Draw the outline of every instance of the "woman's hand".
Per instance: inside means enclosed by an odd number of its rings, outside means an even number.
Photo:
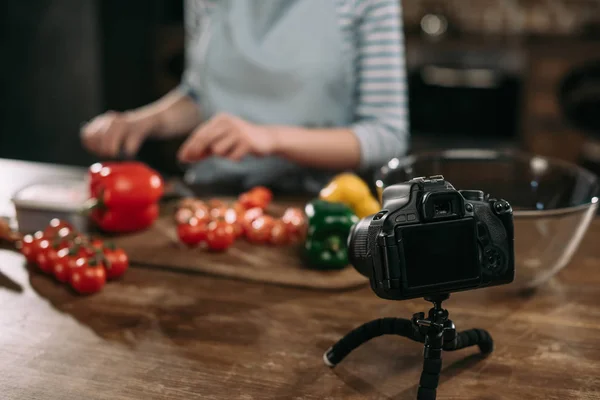
[[[105,157],[116,157],[122,148],[127,155],[131,156],[135,154],[145,139],[157,128],[158,120],[152,115],[141,115],[135,112],[125,113],[121,113],[110,111],[96,117],[82,128],[81,136],[84,147],[93,153]]]
[[[253,124],[231,115],[225,114],[219,114],[195,130],[187,141],[181,147],[177,157],[183,162],[195,162],[209,156],[219,156],[233,160],[239,160],[248,154],[260,156],[265,156],[273,153],[276,148],[276,131],[268,127]]]

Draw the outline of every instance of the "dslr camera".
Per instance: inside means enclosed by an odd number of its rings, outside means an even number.
[[[349,260],[357,271],[369,278],[371,287],[377,296],[385,299],[399,300],[443,294],[511,283],[515,277],[514,256],[514,235],[512,207],[506,200],[493,198],[479,190],[457,190],[440,175],[424,178],[415,178],[407,182],[386,187],[382,194],[382,208],[380,212],[362,219],[353,226],[348,237]]]

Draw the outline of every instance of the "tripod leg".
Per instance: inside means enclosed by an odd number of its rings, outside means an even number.
[[[364,343],[376,337],[388,334],[393,334],[402,336],[421,343],[424,340],[415,331],[411,320],[398,318],[383,318],[368,322],[356,328],[347,334],[324,353],[323,359],[326,365],[333,367],[343,360],[352,351]]]
[[[452,351],[464,349],[464,348],[477,345],[482,353],[486,354],[493,352],[494,345],[492,337],[486,330],[480,329],[470,329],[458,333],[456,337],[456,341],[445,344],[444,350],[448,351]]]
[[[436,393],[439,382],[442,366],[442,353],[443,337],[441,331],[439,335],[431,336],[427,336],[425,343],[423,368],[420,379],[417,396],[418,400],[436,400]]]

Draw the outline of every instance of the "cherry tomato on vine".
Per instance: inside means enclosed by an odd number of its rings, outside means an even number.
[[[21,241],[18,242],[18,248],[21,253],[25,257],[28,262],[35,262],[37,256],[37,252],[39,248],[38,242],[42,239],[36,239],[33,235],[29,234],[23,237]]]
[[[71,270],[70,278],[69,281],[72,288],[80,294],[90,294],[98,292],[103,288],[106,282],[106,273],[105,266],[101,263],[81,257],[76,262],[76,267]]]
[[[54,262],[52,270],[53,275],[58,281],[63,282],[69,282],[72,270],[77,267],[76,263],[79,258],[83,258],[87,259],[88,255],[86,250],[83,248],[79,249],[76,253],[73,253],[74,249],[65,248],[58,251],[58,258]]]
[[[249,241],[256,243],[264,243],[269,241],[271,234],[271,230],[273,226],[274,222],[274,218],[268,215],[262,215],[254,220],[251,224],[250,230],[246,232],[246,236]]]
[[[273,224],[270,232],[269,243],[276,245],[281,245],[286,244],[289,240],[289,235],[285,224],[281,219],[276,219]]]
[[[251,231],[253,222],[264,214],[263,210],[255,207],[248,210],[243,214],[243,217],[241,222],[244,233],[247,234]]]
[[[45,237],[49,238],[53,238],[59,235],[61,236],[65,236],[73,231],[73,226],[68,222],[55,218],[50,221],[48,225],[43,232]]]
[[[54,248],[51,243],[48,239],[43,239],[40,243],[38,253],[37,251],[35,262],[39,269],[44,272],[49,274],[52,273],[52,269],[55,261],[58,257],[58,249]]]
[[[218,221],[212,221],[208,226],[207,239],[207,243],[210,250],[217,251],[222,251],[227,249],[234,243],[235,239],[235,234],[234,227],[230,224],[224,221],[216,220]]]
[[[129,267],[129,260],[127,255],[123,249],[118,248],[112,249],[107,247],[104,251],[106,274],[107,279],[110,280],[118,278],[122,276]]]
[[[188,221],[194,217],[194,212],[192,209],[186,208],[181,208],[176,211],[175,216],[175,220],[177,224],[183,224],[188,223]]]
[[[207,240],[207,225],[206,221],[201,221],[193,217],[188,223],[180,224],[177,227],[177,233],[180,241],[189,246],[194,246],[198,245],[203,242]]]

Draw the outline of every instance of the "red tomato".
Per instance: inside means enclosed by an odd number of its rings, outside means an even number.
[[[247,209],[239,202],[234,202],[231,206],[230,208],[234,209],[238,215],[243,216]]]
[[[228,209],[225,205],[220,207],[212,208],[210,211],[210,218],[213,219],[221,219],[225,218],[226,212],[227,214]]]
[[[100,239],[96,238],[89,241],[83,246],[82,247],[80,251],[84,254],[88,256],[93,256],[104,249],[105,246],[103,241]]]
[[[255,208],[266,209],[268,202],[266,199],[257,195],[248,192],[240,195],[238,201],[244,208],[248,209]]]
[[[57,250],[53,248],[48,239],[42,239],[39,244],[39,248],[37,252],[35,261],[37,265],[40,270],[46,273],[51,273],[52,271],[53,264],[56,258],[58,258],[57,254]]]
[[[286,244],[289,240],[286,224],[280,219],[274,220],[274,222],[270,232],[270,236],[269,240],[271,244],[280,245]]]
[[[37,239],[32,235],[25,235],[18,243],[18,248],[25,257],[28,262],[33,262],[36,260],[38,241],[41,239]]]
[[[37,261],[37,256],[42,250],[46,248],[50,245],[50,241],[44,238],[42,232],[38,231],[33,236],[33,240],[31,244],[31,248],[30,253],[31,261],[29,262],[36,263]]]
[[[249,193],[253,196],[255,196],[263,200],[266,204],[270,203],[273,197],[272,191],[263,186],[259,186],[252,188]]]
[[[199,220],[208,222],[210,218],[210,211],[209,209],[206,205],[202,204],[204,205],[198,207],[194,209],[194,217],[195,217]]]
[[[193,217],[188,223],[184,224],[179,224],[177,228],[177,233],[180,241],[189,246],[194,246],[198,245],[203,242],[207,240],[207,225],[206,221],[201,221]]]
[[[175,220],[177,224],[183,224],[188,223],[190,219],[194,218],[194,211],[188,208],[181,208],[176,211],[175,216]]]
[[[252,222],[250,230],[246,234],[249,241],[256,243],[261,243],[268,242],[270,238],[271,234],[271,230],[273,226],[274,222],[273,217],[266,215],[262,215],[256,219]]]
[[[285,210],[285,211],[281,219],[284,222],[291,237],[301,237],[305,231],[307,223],[305,213],[301,209],[297,208],[289,208]]]
[[[230,247],[234,242],[235,238],[235,234],[233,226],[224,221],[213,221],[208,225],[207,240],[208,246],[210,250],[217,251],[223,251]]]
[[[118,278],[122,276],[129,267],[129,260],[127,255],[123,249],[118,248],[116,249],[105,249],[104,251],[106,272],[106,276],[109,280]]]
[[[255,220],[264,214],[263,210],[259,208],[252,208],[248,210],[243,214],[243,218],[241,222],[244,233],[247,234],[252,228],[252,224],[254,220]]]
[[[243,232],[243,228],[241,218],[234,208],[230,208],[225,211],[223,219],[227,223],[233,226],[234,232],[236,238],[242,236]]]
[[[69,282],[74,290],[81,294],[91,294],[100,291],[104,286],[106,282],[106,271],[104,265],[101,263],[97,263],[89,264],[92,262],[84,258],[79,258],[76,262],[76,267],[71,270]]]
[[[69,223],[60,219],[54,218],[49,223],[49,224],[44,231],[44,236],[49,238],[53,238],[57,236],[65,237],[66,236],[73,231],[73,226]]]
[[[77,266],[76,263],[79,258],[87,258],[87,254],[85,249],[81,248],[76,254],[73,254],[73,249],[64,248],[64,249],[59,250],[57,254],[58,256],[53,265],[52,272],[56,279],[61,282],[68,282],[70,278],[71,272]]]

